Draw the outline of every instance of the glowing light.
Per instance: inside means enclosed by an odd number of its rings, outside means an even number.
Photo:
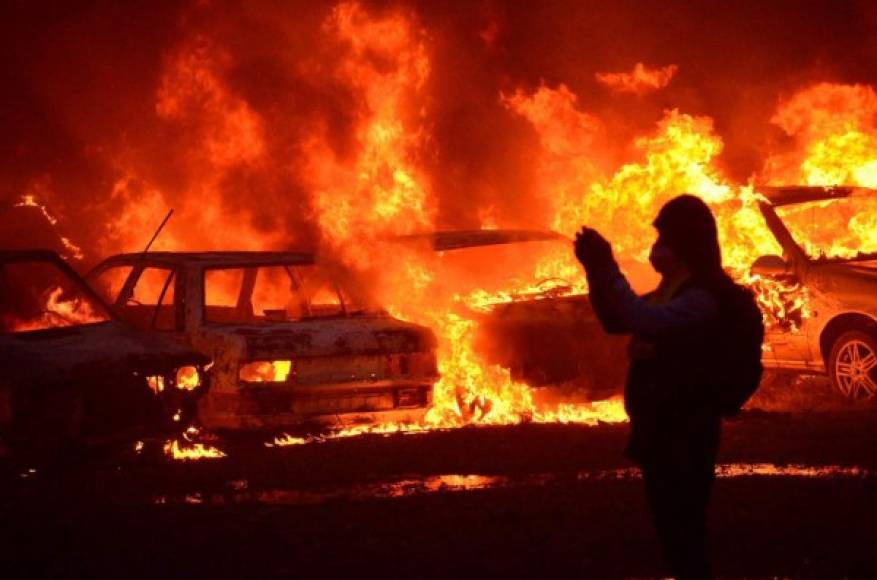
[[[255,361],[242,364],[239,370],[239,379],[243,382],[274,382],[283,383],[287,381],[292,369],[292,361],[288,360],[277,360],[273,361]]]
[[[175,384],[178,389],[185,390],[193,390],[200,386],[201,382],[200,376],[197,367],[193,366],[184,366],[177,369],[176,374]]]
[[[182,444],[178,439],[174,439],[167,442],[164,447],[165,454],[172,459],[182,461],[189,461],[207,459],[216,459],[226,457],[226,454],[217,448],[200,443],[188,443]]]
[[[64,298],[64,290],[60,287],[54,287],[45,297],[45,305],[42,313],[36,317],[25,320],[15,320],[11,325],[15,332],[22,332],[61,327],[67,327],[108,321],[106,316],[94,310],[88,301],[75,297]]]

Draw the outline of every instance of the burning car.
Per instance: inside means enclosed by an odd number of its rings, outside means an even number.
[[[851,218],[862,212],[854,202],[874,203],[874,192],[851,187],[771,187],[758,189],[766,196],[760,203],[760,209],[770,230],[782,249],[783,256],[768,255],[757,258],[752,268],[767,324],[764,364],[766,368],[796,373],[827,374],[838,391],[845,396],[855,399],[869,399],[877,393],[877,253],[843,253],[835,256],[829,246],[846,229]],[[793,231],[783,219],[782,212],[810,212],[810,219],[794,221],[808,223],[809,227]],[[832,223],[827,219],[829,210],[842,217],[842,224]]]
[[[760,256],[752,265],[747,282],[752,285],[767,323],[763,363],[774,377],[795,373],[828,375],[839,394],[855,399],[867,399],[877,394],[877,252],[833,255],[823,246],[830,245],[853,215],[862,215],[862,208],[848,207],[835,209],[844,223],[823,223],[818,213],[827,205],[870,195],[870,203],[877,204],[873,192],[851,187],[763,187],[759,208],[773,237],[782,249],[783,257],[772,255]],[[514,378],[534,386],[570,384],[585,390],[589,399],[601,399],[619,393],[625,372],[625,337],[608,336],[600,329],[586,295],[576,290],[570,281],[554,279],[542,281],[530,291],[494,305],[480,326],[480,350],[487,360],[508,368]],[[810,231],[791,232],[780,215],[784,207],[813,212]]]
[[[538,389],[537,395],[547,398],[580,399],[588,401],[601,400],[617,395],[621,391],[626,373],[626,337],[606,334],[600,326],[587,295],[582,293],[574,281],[552,276],[528,284],[526,290],[503,296],[501,300],[490,300],[476,308],[474,318],[479,322],[474,346],[484,361],[508,369],[512,379]],[[452,251],[478,252],[478,248],[515,245],[508,250],[514,262],[525,261],[530,252],[548,244],[569,253],[569,239],[551,230],[486,230],[437,232],[429,236],[432,249],[443,254]],[[481,270],[488,263],[501,259],[494,249],[492,253],[473,257]]]
[[[195,401],[207,387],[206,369],[210,359],[164,337],[141,332],[120,321],[86,283],[54,252],[44,250],[0,251],[0,369],[0,430],[15,448],[51,453],[70,443],[92,443],[159,434],[179,427],[181,416],[195,409]]]
[[[359,305],[337,280],[316,264],[313,253],[279,252],[213,252],[207,253],[155,252],[145,254],[124,254],[108,258],[89,273],[88,278],[122,318],[139,328],[175,338],[215,360],[210,389],[199,405],[199,418],[206,428],[225,430],[271,430],[315,424],[340,425],[375,422],[419,422],[430,406],[437,373],[435,335],[427,328],[395,319],[384,311]]]
[[[562,295],[568,286],[551,281],[551,286],[542,291],[517,295],[513,301],[495,305],[490,315],[485,317],[479,329],[478,350],[488,361],[509,369],[512,378],[535,387],[565,387],[569,393],[576,393],[586,400],[602,400],[618,394],[621,390],[626,372],[626,354],[627,337],[606,334],[600,326],[587,295],[576,294]]]

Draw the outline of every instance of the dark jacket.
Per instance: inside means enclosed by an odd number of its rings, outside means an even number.
[[[597,316],[608,333],[632,335],[629,351],[630,364],[625,391],[625,407],[631,422],[631,432],[626,454],[641,465],[651,461],[672,462],[683,469],[692,461],[713,463],[718,445],[721,416],[716,408],[712,381],[718,360],[714,351],[719,330],[719,304],[711,291],[694,281],[683,283],[662,304],[652,300],[654,293],[641,297],[637,296],[617,267],[588,271],[591,301]]]

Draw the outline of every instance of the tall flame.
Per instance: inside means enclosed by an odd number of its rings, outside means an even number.
[[[368,263],[370,246],[381,236],[405,233],[428,228],[434,223],[434,210],[425,173],[417,161],[426,153],[427,135],[418,101],[424,99],[423,91],[430,69],[423,33],[402,13],[374,19],[358,3],[341,3],[334,9],[324,28],[345,50],[335,72],[338,80],[358,97],[353,135],[360,148],[352,158],[345,158],[333,150],[324,133],[313,137],[306,147],[309,176],[312,186],[312,203],[318,222],[327,242],[340,250],[343,257],[355,263]]]
[[[509,370],[485,364],[475,353],[473,344],[476,322],[457,308],[458,296],[434,257],[417,249],[388,250],[379,243],[382,236],[430,229],[435,222],[435,202],[423,164],[430,143],[422,112],[427,100],[423,92],[430,69],[426,38],[408,14],[398,12],[375,18],[356,3],[341,3],[333,12],[325,28],[346,46],[346,54],[338,68],[338,76],[361,96],[355,133],[360,147],[353,159],[341,159],[319,138],[310,143],[311,174],[314,184],[313,203],[326,243],[341,253],[343,259],[373,274],[370,280],[381,303],[394,315],[430,326],[438,336],[439,369],[443,377],[435,387],[434,404],[427,417],[426,423],[433,428],[471,423],[505,423],[538,418],[529,386],[511,380]],[[590,409],[579,413],[578,420],[592,420],[599,413]],[[576,417],[575,408],[557,412],[569,421]]]
[[[772,155],[765,164],[765,179],[770,183],[805,183],[811,185],[852,185],[877,188],[877,92],[870,86],[820,83],[802,89],[781,103],[772,120],[792,139],[792,149]],[[814,204],[809,204],[788,209],[783,216],[794,236],[810,255],[851,256],[859,252],[877,252],[877,199],[867,196],[848,204],[818,204],[818,228],[814,228],[815,223]]]

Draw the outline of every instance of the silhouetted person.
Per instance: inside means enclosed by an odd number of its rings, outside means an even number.
[[[642,297],[636,296],[616,264],[608,242],[592,229],[583,228],[576,237],[575,252],[586,271],[593,307],[604,328],[611,333],[633,334],[629,347],[630,366],[625,391],[625,407],[630,419],[630,434],[626,455],[641,466],[647,497],[663,552],[674,574],[682,579],[711,577],[706,540],[706,512],[712,486],[722,413],[716,401],[717,346],[721,344],[723,298],[737,287],[723,270],[715,220],[707,206],[695,196],[682,195],[664,205],[653,224],[659,233],[648,259],[662,278],[656,290]]]

